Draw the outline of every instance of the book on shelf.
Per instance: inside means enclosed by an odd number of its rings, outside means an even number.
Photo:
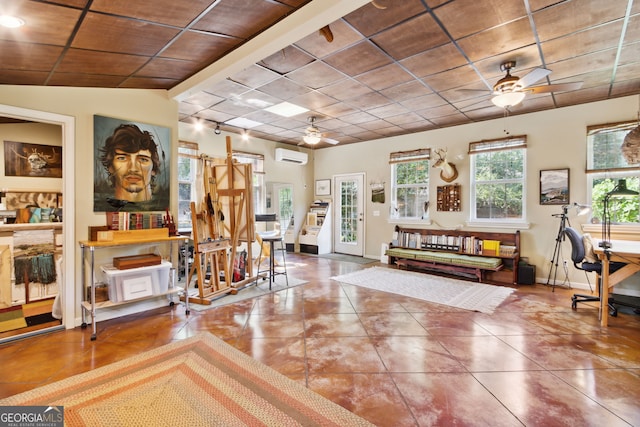
[[[486,239],[483,241],[482,254],[485,255],[489,255],[498,256],[500,253],[500,241]]]
[[[161,213],[120,212],[106,212],[106,224],[109,229],[117,231],[162,228],[164,227],[163,216]]]

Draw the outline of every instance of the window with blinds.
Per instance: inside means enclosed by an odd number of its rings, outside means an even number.
[[[471,172],[470,206],[471,206],[470,220],[492,222],[497,221],[512,222],[525,220],[526,187],[525,183],[526,169],[526,136],[513,136],[506,138],[473,142],[469,144],[469,149]]]
[[[252,165],[252,184],[253,198],[254,214],[262,214],[266,213],[266,196],[264,174],[265,176],[264,165],[264,155],[255,153],[237,151],[233,151],[232,154],[233,159],[240,163],[248,163]]]
[[[179,231],[191,231],[192,226],[190,204],[192,200],[196,201],[195,194],[196,176],[198,153],[198,144],[192,142],[180,141],[178,149],[178,217],[177,219]]]
[[[640,165],[638,161],[638,151],[640,147],[624,142],[627,135],[638,125],[638,121],[597,125],[588,127],[586,140],[587,160],[586,171],[588,194],[588,199],[585,203],[591,205],[591,222],[598,223],[603,219],[604,197],[623,179],[626,183],[627,188],[638,191],[640,190]],[[612,224],[635,224],[640,223],[640,199],[636,196],[620,198],[614,197],[610,199],[609,208],[609,214]]]
[[[390,153],[389,163],[391,167],[391,219],[398,220],[423,220],[428,219],[429,189],[429,171],[430,149],[418,149],[418,150]]]

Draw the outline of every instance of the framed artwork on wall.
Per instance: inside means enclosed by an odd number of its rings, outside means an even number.
[[[94,116],[94,212],[124,211],[129,212],[164,211],[170,207],[171,128],[95,115]]]
[[[570,199],[569,174],[569,168],[562,169],[542,170],[540,172],[540,205],[564,205],[569,203]]]
[[[315,194],[318,196],[327,196],[331,194],[331,184],[330,186],[331,180],[329,179],[324,179],[322,180],[316,180],[315,185]]]
[[[62,178],[62,147],[9,141],[4,141],[5,176],[30,177]]]

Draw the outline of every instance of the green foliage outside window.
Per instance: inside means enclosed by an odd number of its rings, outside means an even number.
[[[628,189],[639,191],[640,183],[638,165],[629,165],[623,156],[621,148],[625,137],[631,127],[635,126],[635,122],[628,126],[613,125],[609,128],[603,127],[589,133],[587,142],[589,150],[588,169],[601,171],[591,175],[592,188],[591,201],[592,222],[596,223],[601,222],[603,216],[604,200],[606,194],[613,190],[619,179],[625,179]],[[611,222],[616,224],[640,223],[640,200],[639,196],[629,197],[614,197],[610,197],[609,208]],[[613,169],[616,172],[608,172]]]
[[[523,219],[523,197],[524,149],[509,150],[493,151],[474,155],[475,167],[474,177],[475,185],[476,219]]]
[[[394,199],[397,210],[397,216],[400,218],[422,218],[426,213],[425,207],[429,199],[429,190],[428,186],[429,172],[429,160],[418,160],[420,161],[397,163],[393,165],[394,181]]]
[[[639,222],[640,205],[638,196],[628,197],[618,197],[614,196],[609,198],[609,212],[612,223],[622,224],[625,223],[635,223]],[[592,202],[591,206],[593,222],[600,222],[603,216],[604,200],[606,194],[613,190],[618,181],[617,179],[612,179],[607,178],[603,179],[593,179]],[[636,191],[640,191],[640,180],[638,177],[626,178],[627,188]]]

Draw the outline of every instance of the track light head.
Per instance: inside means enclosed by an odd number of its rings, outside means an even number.
[[[216,123],[216,128],[215,126],[214,132],[216,135],[220,135],[221,133],[220,124],[218,123]]]

